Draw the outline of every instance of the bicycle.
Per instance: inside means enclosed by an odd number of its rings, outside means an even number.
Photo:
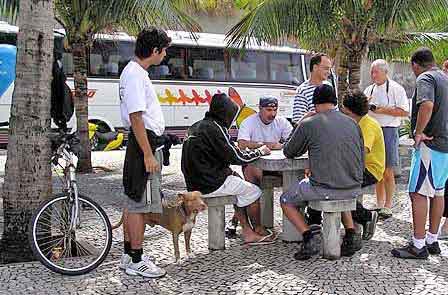
[[[51,160],[53,166],[62,168],[63,174],[61,178],[63,185],[62,193],[57,194],[42,204],[34,214],[30,222],[29,240],[35,257],[50,270],[65,275],[79,275],[88,273],[100,265],[109,253],[112,241],[112,228],[109,220],[105,212],[98,204],[88,197],[79,194],[76,178],[77,153],[80,147],[77,135],[62,132],[52,138],[52,155]]]

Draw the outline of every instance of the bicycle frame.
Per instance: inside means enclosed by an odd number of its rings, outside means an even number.
[[[71,213],[70,231],[74,231],[80,222],[79,215],[79,207],[78,192],[76,176],[76,170],[77,158],[75,154],[69,150],[69,143],[63,143],[58,149],[56,154],[58,158],[58,164],[62,166],[59,162],[60,158],[65,162],[63,169],[64,173],[65,183],[64,191],[67,192],[70,197],[70,202],[74,203],[73,209]]]

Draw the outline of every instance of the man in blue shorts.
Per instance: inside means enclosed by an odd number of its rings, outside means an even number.
[[[416,76],[416,90],[413,97],[412,118],[411,123],[415,142],[409,182],[409,191],[412,202],[413,224],[414,234],[411,243],[406,247],[392,249],[393,256],[401,258],[422,259],[428,258],[429,254],[437,255],[441,252],[438,242],[438,231],[444,207],[444,196],[445,184],[448,178],[448,76],[435,66],[435,61],[431,50],[424,48],[420,48],[412,55],[411,60],[412,69]],[[429,230],[426,234],[425,226],[428,209],[428,198],[430,202]]]

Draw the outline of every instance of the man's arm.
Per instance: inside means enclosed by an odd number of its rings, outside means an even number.
[[[383,114],[392,116],[397,117],[407,117],[409,116],[409,112],[402,109],[403,108],[395,107],[377,107],[373,112],[377,114]]]
[[[132,129],[140,148],[144,155],[144,159],[146,170],[147,172],[152,173],[156,172],[156,171],[160,170],[160,165],[154,156],[149,142],[143,120],[142,116],[142,112],[134,112],[129,115]]]
[[[288,142],[284,145],[283,154],[288,158],[292,158],[300,156],[306,153],[307,152],[309,140],[307,134],[306,136],[305,128],[303,122],[297,126]]]
[[[377,107],[377,108],[374,112],[378,114],[383,114],[392,116],[397,117],[408,117],[409,115],[409,108],[408,99],[405,91],[404,88],[400,87],[396,88],[393,94],[396,99],[395,98],[396,104],[396,106],[392,107]]]
[[[427,100],[427,101],[422,102],[419,107],[419,111],[418,112],[416,125],[414,138],[415,142],[415,147],[418,148],[421,142],[426,140],[430,140],[433,138],[428,136],[423,133],[423,132],[430,120],[432,115],[433,107],[434,105],[432,101]]]
[[[284,144],[272,142],[258,142],[250,141],[242,139],[238,139],[238,147],[243,150],[247,148],[250,149],[255,149],[260,147],[264,145],[266,145],[269,149],[274,150],[282,149]]]
[[[308,104],[306,98],[306,97],[301,94],[297,94],[297,95],[294,100],[293,109],[292,120],[295,124],[296,123],[300,122],[308,111]]]

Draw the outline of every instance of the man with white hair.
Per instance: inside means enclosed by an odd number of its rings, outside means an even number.
[[[388,77],[389,68],[388,64],[385,60],[379,59],[372,63],[370,71],[371,77],[373,84],[367,87],[364,92],[369,98],[370,110],[369,115],[377,120],[382,128],[384,137],[386,156],[386,168],[382,179],[376,184],[377,204],[380,209],[379,214],[381,218],[386,219],[392,216],[391,208],[393,195],[395,191],[394,167],[398,166],[399,162],[399,154],[398,150],[399,140],[398,129],[401,123],[401,117],[405,117],[409,116],[409,105],[405,90],[402,86]]]

